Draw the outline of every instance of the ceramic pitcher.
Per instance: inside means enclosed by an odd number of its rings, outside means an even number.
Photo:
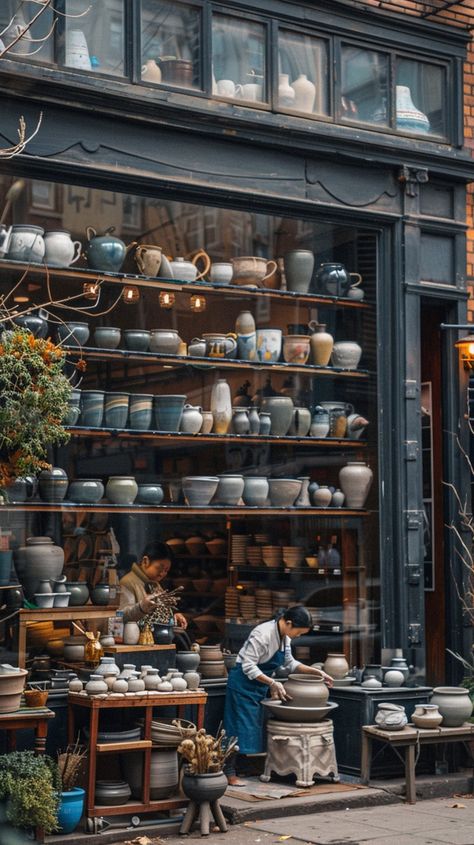
[[[153,245],[141,244],[137,248],[135,254],[135,260],[141,274],[152,277],[157,277],[162,263],[162,247]]]
[[[193,256],[192,260],[187,260],[182,257],[175,258],[170,264],[174,278],[180,281],[192,283],[198,281],[208,274],[211,265],[211,261],[205,250],[200,250]],[[200,259],[204,259],[204,269],[199,273],[197,263]]]

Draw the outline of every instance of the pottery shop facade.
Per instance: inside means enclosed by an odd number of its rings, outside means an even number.
[[[17,177],[25,183],[3,222],[69,232],[87,253],[87,226],[101,234],[110,227],[123,242],[160,246],[169,264],[138,266],[131,247],[121,270],[101,274],[83,256],[65,270],[30,267],[14,294],[20,308],[47,303],[50,283],[50,332],[58,319],[88,323],[80,390],[123,393],[130,413],[132,395],[144,396],[145,426],[77,417],[69,444],[53,456],[70,480],[124,476],[142,485],[162,485],[163,501],[136,499],[116,512],[108,499],[88,507],[80,500],[42,509],[40,498],[3,508],[2,527],[19,546],[27,536],[49,535],[63,548],[70,581],[89,577],[101,554],[101,538],[113,527],[123,572],[152,539],[171,540],[176,553],[170,583],[183,588],[182,610],[191,618],[193,635],[237,647],[256,620],[268,618],[279,607],[298,600],[312,608],[315,630],[296,646],[301,659],[324,660],[326,652],[344,652],[351,666],[382,662],[398,647],[428,682],[458,681],[457,668],[446,660],[446,648],[464,652],[469,636],[457,594],[463,571],[447,524],[457,519],[455,502],[442,487],[445,479],[466,490],[466,469],[454,436],[465,437],[462,420],[466,388],[450,333],[441,332],[440,323],[463,323],[466,318],[465,253],[466,186],[474,174],[471,159],[463,147],[463,68],[467,39],[463,30],[372,10],[362,13],[343,2],[262,2],[258,12],[247,2],[132,0],[85,3],[65,0],[64,11],[84,17],[59,19],[55,33],[38,52],[29,44],[2,59],[1,146],[14,144],[20,114],[31,131],[43,111],[42,126],[21,155],[0,162],[0,188],[3,198]],[[163,401],[170,416],[175,400],[213,413],[208,431],[193,409],[171,426],[171,436],[159,415]],[[21,269],[7,253],[0,266],[0,283],[4,294],[20,281]],[[323,362],[318,328],[308,343],[309,324],[323,324],[336,345]],[[120,328],[119,347],[106,351],[95,328]],[[51,10],[31,31],[35,38],[49,31]],[[238,477],[233,489],[214,481],[222,472]],[[6,2],[0,13],[4,28],[17,4]],[[216,419],[222,408],[233,417],[219,429]],[[57,306],[72,295],[79,312]],[[100,277],[100,301],[90,290]],[[258,408],[257,421],[241,409]]]

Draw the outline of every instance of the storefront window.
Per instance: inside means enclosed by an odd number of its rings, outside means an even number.
[[[185,88],[200,88],[200,51],[201,29],[200,9],[189,5],[161,0],[157,3],[152,0],[143,0],[142,5],[141,38],[142,64],[141,77],[144,82],[158,83]]]
[[[220,97],[243,100],[250,102],[267,102],[266,61],[266,29],[263,24],[241,20],[235,17],[215,13],[213,17],[212,32],[212,93]]]
[[[324,115],[328,114],[328,52],[327,43],[321,39],[289,31],[281,31],[279,38],[279,66],[278,107],[282,109],[289,109],[311,114]]]
[[[340,117],[344,120],[350,120],[387,126],[389,125],[388,103],[389,99],[389,63],[387,54],[346,45],[342,47],[341,62],[341,97],[339,107]]]
[[[0,5],[0,54],[2,51],[2,47],[9,48],[6,56],[14,58],[50,63],[53,61],[53,55],[54,37],[52,29],[53,23],[53,13],[52,9],[43,10],[42,14],[38,17],[38,6],[30,3],[20,3],[16,0],[4,0]],[[36,16],[37,20],[14,45],[13,43]]]
[[[399,58],[397,62],[396,83],[396,125],[398,130],[404,133],[446,135],[446,73],[444,68],[431,64]]]
[[[235,651],[252,626],[282,606],[301,601],[312,609],[314,630],[295,646],[305,650],[305,659],[323,660],[328,651],[344,651],[351,667],[380,657],[380,582],[379,578],[376,283],[377,235],[354,226],[106,192],[84,186],[24,181],[5,223],[47,229],[45,261],[52,265],[48,281],[37,252],[25,274],[25,242],[15,232],[6,257],[0,260],[0,294],[14,289],[14,305],[20,311],[42,304],[42,310],[28,324],[36,331],[40,325],[54,340],[68,336],[64,324],[77,331],[80,345],[68,344],[66,371],[76,389],[71,405],[69,444],[50,454],[53,464],[66,472],[69,489],[43,478],[38,490],[32,480],[12,486],[0,511],[1,540],[10,548],[21,580],[26,537],[51,537],[64,551],[67,582],[87,581],[91,588],[103,573],[104,560],[116,561],[120,575],[126,572],[151,540],[169,541],[176,554],[166,585],[183,587],[181,609],[188,616],[191,637],[225,642]],[[145,246],[128,250],[121,271],[139,275],[134,286],[114,273],[103,275],[98,268],[109,252],[98,242],[88,247],[85,228],[92,226],[99,233],[115,225],[113,237]],[[82,257],[63,271],[77,251],[65,231],[89,253],[89,263]],[[91,301],[90,284],[101,277],[99,302]],[[35,637],[26,643],[30,656],[45,649]],[[0,177],[0,198],[4,200],[12,178]],[[42,246],[37,228],[28,242],[33,250]],[[25,579],[29,600],[39,588]],[[196,268],[180,256],[196,256]]]
[[[124,72],[124,17],[123,0],[105,0],[91,4],[88,0],[67,0],[65,6],[66,14],[70,16],[65,18],[64,61],[66,67],[82,70],[122,76]]]

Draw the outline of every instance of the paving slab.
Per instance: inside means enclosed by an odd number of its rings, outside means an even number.
[[[444,828],[439,830],[436,834],[435,845],[442,845],[440,844],[447,845],[473,845],[474,841],[474,827],[470,825],[465,825],[459,826],[453,825],[448,829]]]

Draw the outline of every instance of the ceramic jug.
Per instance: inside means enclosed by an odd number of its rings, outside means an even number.
[[[237,353],[237,336],[233,333],[224,334],[208,333],[204,333],[203,336],[206,342],[206,356],[213,358],[235,358]]]
[[[162,76],[160,68],[156,63],[155,59],[148,59],[142,67],[141,72],[141,76],[143,81],[158,84],[162,82]]]
[[[187,260],[182,257],[175,258],[170,264],[174,278],[180,281],[190,283],[198,281],[208,274],[211,265],[211,261],[205,250],[200,250],[193,256],[192,260]],[[204,269],[199,273],[197,263],[201,258],[204,259]]]
[[[328,263],[322,263],[316,273],[315,287],[317,291],[333,296],[347,296],[349,289],[361,283],[362,277],[356,273],[349,273],[342,263],[330,262]]]
[[[185,404],[180,421],[180,432],[191,434],[196,434],[200,431],[203,421],[202,410],[200,406],[194,406],[190,404]]]
[[[137,244],[133,242],[127,246],[119,237],[114,237],[112,233],[115,231],[115,226],[108,227],[103,235],[99,236],[93,227],[89,226],[86,229],[88,241],[85,254],[89,267],[96,270],[111,272],[119,272],[125,259],[127,252]]]
[[[317,321],[313,320],[309,322],[308,326],[312,332],[310,339],[312,362],[318,366],[327,366],[329,363],[334,344],[334,339],[332,335],[326,331],[326,324],[319,324]]]
[[[45,261],[48,266],[65,268],[71,266],[81,257],[82,245],[80,241],[72,241],[70,233],[62,230],[56,231],[49,231],[44,234],[45,250]]]
[[[136,249],[135,254],[135,260],[141,274],[151,277],[157,277],[162,263],[162,248],[158,246],[144,244],[140,244]]]

